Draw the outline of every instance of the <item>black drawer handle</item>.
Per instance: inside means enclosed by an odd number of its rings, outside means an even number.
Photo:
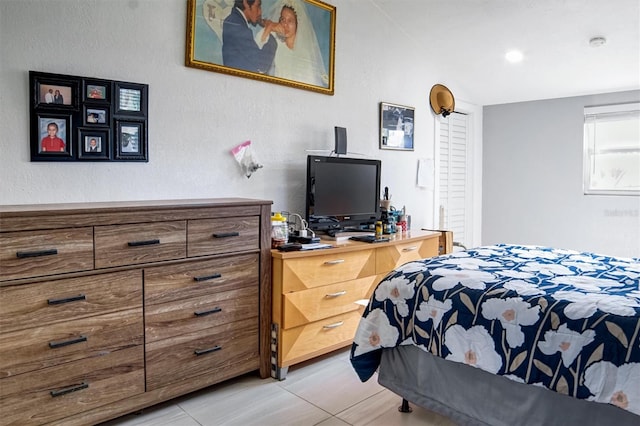
[[[16,257],[19,258],[26,258],[37,257],[53,255],[57,255],[58,253],[57,249],[43,249],[45,250],[33,251],[28,251],[16,252]]]
[[[71,345],[83,342],[85,342],[88,340],[86,336],[79,336],[79,337],[72,339],[64,341],[54,342],[49,342],[49,347],[53,349]]]
[[[222,347],[220,346],[216,346],[211,348],[200,350],[195,350],[194,353],[197,357],[198,356],[210,353],[215,352],[222,349]]]
[[[239,232],[228,232],[224,233],[215,233],[213,234],[213,238],[221,238],[236,237],[240,235]]]
[[[221,274],[219,273],[215,273],[215,274],[207,276],[204,276],[194,277],[194,281],[200,282],[214,279],[221,278]]]
[[[82,383],[78,385],[76,385],[63,389],[52,391],[50,391],[50,395],[53,397],[57,397],[88,388],[89,384],[85,382]]]
[[[128,246],[133,247],[141,246],[154,245],[160,244],[160,240],[158,239],[154,239],[152,240],[136,241],[128,242]]]
[[[195,310],[194,315],[199,317],[221,312],[222,310],[222,308],[218,307],[215,308],[210,310],[202,311],[196,311]]]
[[[55,299],[48,299],[47,302],[50,305],[55,305],[78,301],[86,300],[86,296],[84,294],[80,294],[80,295],[68,297],[67,298]]]

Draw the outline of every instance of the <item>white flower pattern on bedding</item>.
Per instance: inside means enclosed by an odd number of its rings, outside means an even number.
[[[549,276],[563,275],[572,275],[573,273],[569,268],[563,265],[555,264],[548,264],[536,262],[529,262],[521,268],[521,270]]]
[[[578,276],[563,276],[552,278],[550,281],[558,285],[566,285],[574,287],[579,290],[596,293],[605,288],[618,287],[622,287],[626,284],[615,280],[592,277]]]
[[[385,313],[380,308],[371,312],[367,318],[363,318],[356,333],[355,340],[360,341],[356,354],[364,353],[376,349],[383,347],[391,347],[396,344],[399,334],[397,329],[391,325]]]
[[[414,296],[414,290],[415,292],[413,283],[403,277],[397,277],[381,283],[375,291],[375,296],[377,300],[382,301],[388,299],[392,301],[396,305],[399,315],[406,317],[409,313],[409,309],[406,301]]]
[[[419,308],[416,312],[416,316],[420,321],[425,322],[431,319],[433,323],[434,327],[438,327],[443,316],[452,309],[452,300],[447,300],[443,302],[437,300],[432,296],[425,302],[421,302]]]
[[[446,331],[444,341],[450,352],[446,359],[466,364],[496,374],[502,365],[502,359],[495,350],[494,344],[493,340],[485,328],[481,326],[474,326],[467,330],[458,325],[454,325]]]
[[[512,349],[521,346],[524,342],[525,337],[520,326],[529,326],[535,324],[539,318],[540,306],[536,305],[532,306],[521,298],[496,299],[490,299],[482,303],[482,315],[489,320],[499,320],[506,333],[506,341]]]
[[[544,336],[544,340],[538,342],[538,347],[544,354],[551,355],[557,352],[561,353],[562,362],[565,367],[571,366],[576,358],[583,348],[594,340],[595,332],[592,330],[587,330],[582,333],[570,330],[566,324],[561,324],[557,331],[550,330],[545,332]]]
[[[567,317],[574,320],[592,317],[598,310],[621,316],[633,316],[636,312],[635,308],[640,307],[640,303],[626,296],[595,293],[583,293],[572,291],[559,291],[554,294],[554,298],[571,302],[566,305],[564,312]]]
[[[439,290],[445,290],[450,289],[459,284],[469,288],[482,290],[486,288],[486,283],[489,282],[495,281],[495,277],[493,274],[482,271],[461,269],[455,270],[442,268],[433,269],[432,275],[439,276],[434,283],[434,289]]]
[[[529,282],[522,280],[514,280],[508,282],[504,284],[504,288],[511,290],[518,294],[522,296],[529,296],[542,295],[545,293],[538,286]]]
[[[374,373],[380,349],[410,343],[442,358],[467,364],[523,383],[534,384],[578,398],[613,404],[640,416],[640,259],[627,259],[541,247],[498,244],[407,263],[389,274],[378,286],[365,310],[352,345],[351,362],[362,381],[367,380]]]
[[[593,394],[599,396],[590,398],[599,402],[603,402],[612,404],[624,409],[629,409],[630,401],[640,401],[640,363],[630,363],[617,367],[610,362],[602,361],[594,364],[587,368],[585,375],[585,385],[590,389]]]

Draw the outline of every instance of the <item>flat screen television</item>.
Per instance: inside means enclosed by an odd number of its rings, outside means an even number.
[[[306,202],[306,219],[310,228],[315,231],[332,230],[352,230],[369,229],[379,217],[380,210],[379,205],[380,195],[381,161],[377,160],[339,157],[333,157],[309,155],[307,159]]]

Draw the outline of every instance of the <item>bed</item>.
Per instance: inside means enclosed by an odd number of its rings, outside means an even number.
[[[640,259],[627,259],[545,247],[498,244],[407,263],[390,273],[377,287],[363,313],[351,350],[351,364],[362,381],[369,380],[377,371],[379,383],[409,401],[445,415],[460,424],[517,425],[582,425],[595,424],[640,425]]]

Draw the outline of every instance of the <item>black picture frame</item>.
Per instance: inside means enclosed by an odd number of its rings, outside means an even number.
[[[84,79],[83,90],[83,100],[87,103],[105,103],[110,104],[112,99],[112,88],[113,82],[108,80],[94,79]]]
[[[142,84],[129,83],[123,82],[115,82],[115,92],[114,113],[117,115],[126,116],[147,117],[147,86]]]
[[[38,108],[66,110],[77,110],[79,105],[79,83],[78,79],[72,76],[68,76],[45,73],[41,73],[30,71],[30,85],[32,102],[33,108]],[[59,93],[60,99],[56,98]]]
[[[100,129],[88,127],[80,127],[78,130],[77,145],[78,159],[83,160],[96,161],[101,160],[105,161],[110,159],[112,150],[111,143],[111,134],[110,129]],[[94,144],[95,148],[91,148]]]
[[[101,78],[46,73],[38,71],[29,71],[30,103],[30,141],[31,161],[148,161],[148,140],[147,136],[148,116],[148,84],[109,80]],[[92,153],[87,144],[92,137],[99,139],[101,151]],[[51,122],[53,135],[45,139],[48,134],[47,128]],[[60,92],[59,103],[53,101],[56,90]],[[131,150],[129,142],[133,140],[136,149]]]
[[[68,161],[73,160],[74,151],[72,118],[71,114],[58,113],[52,112],[37,112],[32,118],[31,157],[32,161]],[[51,134],[48,132],[51,128]]]
[[[83,122],[85,126],[108,126],[110,122],[110,110],[107,106],[97,105],[85,104],[83,109],[84,111],[83,118]]]
[[[146,127],[144,121],[122,120],[116,120],[116,142],[114,151],[116,160],[121,161],[137,161],[148,162],[148,144],[146,132]]]

